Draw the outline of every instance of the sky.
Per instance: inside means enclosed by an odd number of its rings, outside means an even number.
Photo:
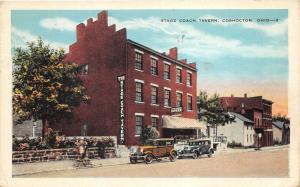
[[[287,88],[288,74],[288,11],[282,9],[250,10],[225,10],[108,10],[108,25],[116,24],[117,29],[127,28],[128,38],[160,52],[168,52],[169,48],[177,46],[179,59],[185,59],[189,62],[197,62],[197,90],[206,91],[210,94],[217,93],[221,96],[228,96],[232,95],[240,97],[247,93],[248,97],[260,95],[269,100],[273,100],[273,114],[281,113],[288,116],[288,92]],[[11,15],[12,31],[12,48],[25,47],[26,42],[36,40],[39,36],[54,48],[63,48],[68,52],[68,46],[76,41],[76,24],[85,23],[88,18],[96,18],[99,10],[13,10]],[[252,19],[248,22],[224,21],[227,19]],[[208,19],[214,19],[218,22],[203,22]],[[166,20],[175,20],[175,22],[166,22]],[[186,20],[195,20],[195,22],[186,22]]]

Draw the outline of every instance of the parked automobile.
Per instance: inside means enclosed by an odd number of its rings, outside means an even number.
[[[138,161],[142,161],[146,163],[147,164],[151,164],[154,159],[157,161],[161,161],[162,158],[168,158],[172,162],[176,160],[177,153],[176,152],[174,148],[174,139],[168,138],[161,138],[157,139],[152,139],[147,141],[146,145],[140,146],[138,147],[136,152],[130,154],[130,163],[136,164]]]
[[[189,157],[191,157],[195,159],[202,155],[207,154],[208,157],[211,157],[214,153],[213,146],[211,140],[207,139],[197,139],[195,140],[190,140],[188,145],[184,147],[184,148],[177,151],[178,155],[178,158]]]

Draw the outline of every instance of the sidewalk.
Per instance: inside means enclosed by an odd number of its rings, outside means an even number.
[[[61,161],[39,162],[35,163],[13,164],[12,166],[13,176],[20,176],[28,174],[32,174],[36,173],[45,172],[57,171],[66,170],[73,170],[78,169],[73,166],[74,161],[70,160],[63,160],[65,161]],[[100,167],[113,166],[118,165],[129,164],[129,157],[125,157],[123,158],[99,159],[92,159],[91,162],[92,163],[94,167]],[[253,148],[247,148],[249,149],[240,148],[234,149],[230,148],[228,148],[224,150],[215,151],[216,155],[223,154],[230,154],[235,153],[250,152],[257,151]],[[260,151],[269,151],[281,149],[288,149],[290,145],[284,145],[282,146],[263,147]]]
[[[75,161],[73,160],[65,160],[61,161],[57,161],[41,162],[34,163],[14,164],[12,166],[12,170],[13,176],[18,176],[43,172],[59,171],[64,170],[73,170],[78,169],[73,166],[73,165]],[[91,163],[92,163],[94,167],[102,167],[127,164],[129,163],[129,157],[124,157],[126,158],[121,158],[101,159],[91,159]]]
[[[277,146],[263,147],[259,149],[261,150],[255,150],[255,148],[238,148],[232,149],[234,148],[229,148],[222,150],[216,151],[216,154],[220,154],[227,153],[225,154],[236,153],[245,152],[262,151],[269,151],[281,149],[288,149],[289,147],[289,145],[279,145],[281,146]]]

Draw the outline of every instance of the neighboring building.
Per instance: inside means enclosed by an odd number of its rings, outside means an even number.
[[[171,137],[178,134],[193,135],[197,133],[196,129],[201,128],[201,124],[197,121],[196,98],[197,72],[196,63],[187,63],[186,59],[178,60],[177,48],[173,48],[169,50],[169,54],[161,53],[128,39],[127,38],[126,28],[116,31],[116,25],[107,26],[107,11],[103,11],[98,14],[98,20],[95,21],[91,18],[87,20],[87,25],[79,24],[76,29],[77,41],[71,45],[65,60],[79,64],[82,68],[81,77],[84,82],[91,100],[90,104],[83,104],[75,111],[73,121],[65,121],[55,125],[55,129],[60,130],[67,135],[77,135],[118,136],[118,144],[135,145],[140,143],[139,138],[142,132],[142,128],[150,125],[157,128],[162,137]],[[185,120],[184,124],[175,122]]]
[[[242,115],[251,120],[254,121],[254,128],[257,135],[257,139],[261,133],[261,139],[259,140],[260,144],[260,146],[271,146],[273,145],[273,141],[272,118],[272,106],[273,102],[269,100],[265,99],[261,96],[251,97],[247,97],[247,94],[245,94],[244,97],[234,97],[233,95],[230,97],[220,97],[220,102],[225,111],[231,112],[235,112]]]
[[[227,141],[228,143],[232,143],[234,142],[238,144],[239,142],[243,147],[253,146],[255,142],[255,137],[254,122],[251,120],[245,117],[240,114],[232,112],[228,112],[229,115],[234,116],[234,121],[230,123],[228,123],[223,126],[224,125],[219,125],[217,128],[217,135],[222,137],[223,136],[227,137]],[[214,128],[210,128],[210,135],[212,136],[216,136],[216,129]]]
[[[27,120],[20,124],[13,124],[13,132],[12,134],[16,137],[22,137],[26,136],[33,137],[38,137],[42,136],[42,121],[40,120],[33,122],[33,120]]]
[[[290,142],[290,125],[284,122],[280,121],[274,121],[272,127],[273,125],[273,141],[280,144],[289,144]]]

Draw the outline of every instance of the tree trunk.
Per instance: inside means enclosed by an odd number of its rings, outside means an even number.
[[[49,123],[47,119],[42,119],[42,138],[44,138],[48,131]]]

